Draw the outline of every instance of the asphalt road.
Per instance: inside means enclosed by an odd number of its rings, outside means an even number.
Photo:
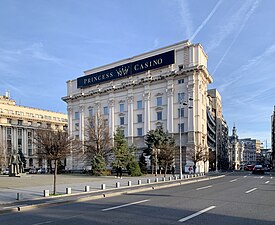
[[[252,225],[257,224],[262,225],[275,225],[275,179],[270,175],[248,175],[248,173],[234,173],[221,178],[177,186],[169,188],[161,189],[156,188],[152,191],[142,192],[84,202],[74,203],[45,207],[33,210],[0,215],[0,225],[41,225],[45,224],[72,225],[80,225],[95,224],[106,225],[117,224],[121,225],[138,224],[181,224],[228,225]]]

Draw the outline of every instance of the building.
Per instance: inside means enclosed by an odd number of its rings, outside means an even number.
[[[35,129],[43,127],[57,129],[67,129],[67,115],[62,113],[53,112],[51,111],[17,105],[15,100],[11,99],[7,91],[5,96],[0,96],[0,147],[1,167],[4,168],[8,166],[9,160],[10,155],[14,153],[21,152],[23,153],[26,160],[26,168],[35,167],[46,167],[45,163],[41,159],[37,159],[35,155],[35,151],[33,143],[34,139],[34,133]]]
[[[273,168],[275,168],[275,107],[274,105],[273,115],[272,113],[271,120],[271,148],[272,154]]]
[[[123,130],[129,144],[135,144],[141,154],[143,149],[147,147],[144,142],[144,137],[149,130],[158,128],[161,126],[176,138],[178,147],[180,136],[182,141],[181,145],[183,154],[182,158],[183,168],[187,169],[193,163],[187,155],[201,148],[208,152],[207,140],[206,105],[208,84],[212,82],[212,78],[207,69],[207,56],[200,44],[193,44],[188,41],[184,41],[175,44],[100,67],[85,71],[83,76],[76,79],[67,81],[67,96],[62,98],[68,105],[69,131],[71,135],[77,135],[83,142],[85,131],[85,125],[86,121],[90,116],[99,114],[104,115],[108,124],[112,135],[118,126]],[[84,166],[85,162],[81,166],[72,152],[71,163],[71,169]],[[179,151],[176,151],[176,171],[179,171]],[[197,164],[197,171],[203,171],[203,162]]]
[[[240,139],[241,143],[242,141],[244,145],[243,158],[242,164],[245,165],[250,164],[254,164],[254,165],[260,162],[261,156],[261,141],[259,140],[248,138],[244,138],[246,139]]]
[[[209,89],[208,92],[207,118],[207,140],[209,148],[210,154],[210,168],[213,170],[227,170],[229,166],[228,145],[228,127],[222,113],[222,103],[221,96],[217,89]]]
[[[240,170],[243,162],[243,159],[244,143],[240,141],[238,137],[237,132],[235,125],[234,126],[232,132],[232,136],[229,136],[229,167],[234,170]]]

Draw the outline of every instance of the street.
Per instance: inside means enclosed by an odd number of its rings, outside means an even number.
[[[151,191],[142,192],[84,202],[58,205],[41,208],[32,210],[0,215],[0,225],[27,225],[58,224],[75,225],[98,224],[117,224],[121,225],[126,224],[203,224],[215,225],[216,224],[227,225],[227,224],[234,225],[238,224],[245,225],[259,224],[260,225],[275,224],[275,181],[272,175],[252,175],[247,172],[236,172],[221,178],[188,184],[169,188],[159,189],[156,188]]]

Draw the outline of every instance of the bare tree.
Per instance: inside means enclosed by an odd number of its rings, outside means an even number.
[[[59,161],[64,159],[69,155],[70,155],[72,149],[74,145],[74,143],[73,139],[69,138],[68,133],[64,131],[59,130],[47,129],[38,129],[35,131],[34,140],[34,144],[36,147],[36,154],[39,158],[47,160],[49,160],[51,163],[54,162],[54,176],[53,193],[55,196],[56,192],[57,168],[58,162]]]
[[[206,151],[203,147],[199,146],[198,149],[194,150],[195,149],[190,149],[192,150],[186,153],[188,154],[186,154],[188,158],[190,158],[193,162],[194,164],[193,169],[195,174],[196,170],[196,165],[198,162],[206,160],[207,162],[206,158]],[[208,160],[209,158],[209,157],[207,158]]]
[[[174,161],[175,147],[175,143],[174,139],[170,138],[168,140],[168,136],[165,136],[165,140],[163,142],[160,146],[160,151],[159,156],[160,164],[165,167],[164,177],[166,176],[168,167],[171,166]]]
[[[7,157],[8,159],[7,154],[5,147],[3,143],[0,143],[0,170],[7,167],[8,166],[7,163]]]
[[[93,164],[97,162],[96,158],[99,158],[104,160],[106,165],[108,163],[110,155],[111,155],[112,151],[112,145],[111,136],[109,131],[109,127],[104,117],[103,116],[98,114],[92,118],[89,118],[86,126],[85,133],[84,144],[83,142],[84,150],[84,156],[86,161],[91,162],[91,164]],[[96,167],[96,165],[92,165],[92,167]],[[105,169],[107,168],[103,168],[101,169]]]

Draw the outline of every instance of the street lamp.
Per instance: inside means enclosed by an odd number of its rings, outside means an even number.
[[[179,143],[180,141],[179,146],[179,162],[180,166],[179,164],[180,174],[180,179],[184,178],[183,177],[182,170],[182,129],[181,131],[182,125],[182,106],[186,106],[188,105],[185,101],[184,103],[182,98],[180,101],[180,110],[179,114],[180,118],[179,131]],[[193,100],[190,96],[189,100],[191,101]],[[193,106],[189,106],[188,109],[191,109],[192,107]]]

